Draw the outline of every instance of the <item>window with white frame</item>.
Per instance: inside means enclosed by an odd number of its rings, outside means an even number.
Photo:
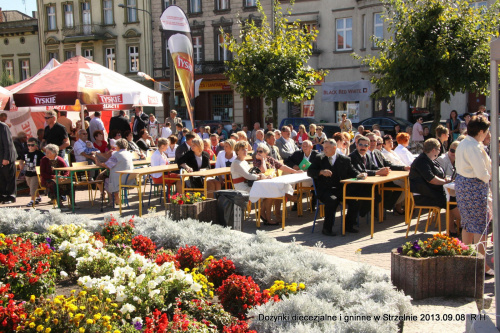
[[[29,78],[30,78],[30,63],[29,59],[24,59],[26,60],[21,60],[21,80],[25,80]]]
[[[56,10],[55,6],[48,6],[46,7],[47,13],[47,30],[55,30],[57,29],[56,20]]]
[[[138,18],[137,17],[136,0],[127,0],[127,9],[127,22],[137,22]]]
[[[341,18],[336,20],[336,51],[347,50],[352,50],[352,18]]]
[[[58,60],[58,52],[48,52],[48,58],[49,60],[54,59]]]
[[[83,53],[84,58],[88,59],[92,61],[93,61],[93,50],[91,49],[85,49],[84,48]]]
[[[65,27],[70,28],[74,26],[73,6],[73,5],[74,4],[65,4],[63,5],[64,11],[64,21]]]
[[[104,0],[103,3],[103,14],[104,24],[107,25],[111,25],[114,23],[113,20],[113,13],[112,0]]]
[[[203,45],[202,44],[202,37],[200,36],[194,36],[192,37],[193,49],[193,59],[195,63],[200,63],[202,60]]]
[[[201,11],[201,0],[189,0],[189,12],[192,13],[200,13]]]
[[[13,61],[11,60],[8,60],[4,61],[4,70],[7,74],[10,77],[8,78],[14,79],[14,70]]]
[[[163,0],[163,5],[164,7],[162,8],[166,9],[168,6],[173,5],[173,0]]]
[[[129,46],[128,49],[129,67],[129,71],[132,72],[138,72],[139,70],[139,47],[137,46]]]
[[[216,2],[216,10],[226,10],[230,9],[229,4],[230,6],[229,0],[215,0]]]
[[[224,38],[227,34],[226,33],[222,33],[222,35],[219,31],[217,41],[217,60],[220,61],[225,61],[230,60],[230,52],[224,45]]]
[[[257,0],[245,0],[245,7],[256,7],[257,5]]]
[[[69,50],[65,51],[65,60],[67,60],[71,58],[76,56],[76,51],[74,50]]]
[[[116,69],[116,60],[115,49],[114,47],[110,47],[105,49],[106,57],[106,67],[111,70],[115,71]]]
[[[376,40],[382,40],[383,38],[384,29],[383,26],[383,22],[382,13],[375,13],[374,16],[374,28],[373,32],[374,40],[374,45],[372,46],[376,47]]]

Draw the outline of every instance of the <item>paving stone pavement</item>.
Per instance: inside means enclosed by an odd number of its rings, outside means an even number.
[[[348,233],[341,237],[341,223],[340,212],[337,213],[334,230],[338,235],[334,237],[328,237],[321,234],[322,219],[318,219],[314,232],[312,232],[314,212],[304,211],[303,217],[298,217],[296,212],[291,212],[288,207],[286,222],[286,227],[282,231],[281,226],[266,226],[262,224],[260,229],[282,242],[290,242],[294,241],[313,250],[322,252],[332,257],[332,261],[340,258],[344,259],[343,264],[354,266],[361,264],[366,264],[374,266],[384,272],[390,277],[390,251],[406,242],[429,237],[438,230],[435,226],[429,226],[429,233],[424,233],[425,225],[425,220],[420,223],[418,233],[414,235],[416,216],[412,219],[411,230],[407,240],[405,236],[407,227],[404,223],[404,217],[387,212],[384,222],[380,223],[375,219],[375,231],[373,240],[370,236],[370,225],[366,223],[366,218],[360,218],[359,234]],[[479,313],[474,299],[451,299],[433,298],[419,301],[412,301],[414,312],[418,317],[422,314],[456,314]],[[405,322],[404,332],[440,331],[457,332],[465,332],[465,321],[439,321],[431,319],[427,321]],[[79,215],[87,215],[89,219],[100,220],[106,215],[110,213],[118,215],[118,210],[106,206],[101,213],[99,201],[92,207],[88,201],[88,192],[80,188],[76,193],[76,201],[79,208],[75,213]],[[485,310],[494,321],[495,307],[495,301],[491,302],[491,297],[494,297],[494,278],[488,278],[485,282],[485,294],[491,306]],[[129,198],[130,207],[125,207],[122,216],[138,215],[138,204],[137,195],[134,191]],[[242,225],[242,233],[255,233],[257,229],[255,221],[255,216],[253,212]],[[25,195],[20,195],[15,204],[5,205],[0,204],[0,207],[16,207],[28,209],[25,205],[29,202],[29,197]],[[157,214],[164,215],[164,206],[160,205],[159,198],[152,198],[151,204],[157,208]],[[42,210],[52,209],[52,205],[48,203],[47,197],[43,197],[43,202],[36,208]],[[145,198],[143,214],[147,214],[147,191]],[[445,215],[441,214],[442,227],[445,231]],[[361,248],[361,255],[355,252]],[[488,256],[488,263],[492,259]]]

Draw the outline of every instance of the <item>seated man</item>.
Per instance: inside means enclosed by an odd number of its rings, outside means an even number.
[[[337,207],[342,200],[343,190],[343,186],[341,180],[357,177],[359,173],[352,165],[349,158],[335,153],[337,148],[336,143],[333,139],[327,139],[324,143],[324,152],[319,154],[313,159],[311,164],[308,169],[308,175],[314,179],[319,200],[325,204],[325,219],[322,234],[335,237],[336,233],[332,231]],[[356,233],[359,231],[353,227],[358,214],[358,206],[356,200],[347,200],[348,210],[346,217],[346,232]],[[347,186],[348,194],[351,195],[356,190],[356,186]]]

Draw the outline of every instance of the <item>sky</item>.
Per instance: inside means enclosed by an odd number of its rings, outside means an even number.
[[[24,5],[23,0],[0,0],[0,8],[2,8],[2,10],[17,10],[21,12],[31,16],[32,15],[32,11],[36,11],[36,0],[24,0],[25,4]]]

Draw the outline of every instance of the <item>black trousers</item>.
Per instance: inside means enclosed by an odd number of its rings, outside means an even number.
[[[336,211],[338,206],[342,201],[342,196],[338,193],[333,192],[335,191],[327,191],[317,195],[319,199],[325,206],[325,216],[323,228],[326,232],[331,232],[334,224]],[[353,227],[356,220],[358,214],[359,206],[355,200],[347,200],[346,202],[348,209],[346,216],[346,229],[349,229]]]
[[[0,201],[2,201],[10,199],[14,199],[16,196],[16,168],[15,163],[11,163],[8,165],[0,165]]]

